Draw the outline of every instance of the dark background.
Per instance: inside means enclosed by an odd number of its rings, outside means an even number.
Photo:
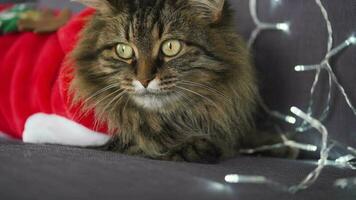
[[[258,14],[261,20],[267,22],[280,22],[289,21],[291,25],[291,31],[289,35],[278,31],[267,31],[262,33],[257,39],[254,48],[254,59],[257,67],[258,67],[262,93],[268,105],[273,109],[288,113],[290,106],[296,106],[306,111],[310,96],[310,88],[314,79],[315,72],[294,72],[294,66],[300,64],[318,64],[325,57],[327,46],[327,31],[325,22],[317,5],[311,0],[282,0],[280,6],[273,8],[270,0],[258,1]],[[340,92],[334,88],[332,109],[329,117],[325,123],[332,138],[349,145],[356,146],[356,117],[348,107]],[[333,35],[334,39],[334,47],[345,41],[350,36],[356,33],[356,0],[329,1],[325,0],[321,2],[326,6],[334,31]],[[333,57],[331,63],[334,70],[341,83],[345,88],[352,101],[356,106],[356,45],[348,48],[337,56]],[[236,19],[239,32],[247,39],[254,26],[248,10],[248,0],[231,1],[236,11]],[[316,110],[319,114],[326,102],[327,95],[328,81],[326,74],[323,75],[317,90],[315,100]],[[318,134],[300,134],[303,140],[319,142]]]

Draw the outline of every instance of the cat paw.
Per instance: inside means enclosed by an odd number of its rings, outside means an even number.
[[[222,152],[220,148],[208,138],[199,136],[200,137],[196,136],[197,137],[192,137],[188,139],[184,142],[178,146],[171,150],[169,152],[163,159],[167,160],[178,161],[194,162],[201,163],[218,163],[222,155]]]

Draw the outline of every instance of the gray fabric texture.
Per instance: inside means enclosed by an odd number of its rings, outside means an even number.
[[[207,165],[156,161],[135,157],[131,157],[114,153],[91,150],[57,146],[37,145],[27,145],[19,143],[0,140],[0,199],[9,200],[63,199],[86,200],[109,199],[175,200],[190,199],[194,200],[201,199],[209,200],[220,199],[242,199],[251,200],[274,199],[324,199],[352,200],[356,198],[355,190],[344,191],[332,187],[333,179],[356,175],[355,172],[333,168],[327,168],[321,177],[311,189],[294,195],[289,194],[261,185],[229,185],[224,183],[224,175],[231,173],[265,175],[283,183],[293,183],[301,180],[315,165],[305,161],[298,161],[267,158],[241,157],[229,160],[216,165]]]

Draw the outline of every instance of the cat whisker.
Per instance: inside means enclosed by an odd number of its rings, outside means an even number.
[[[160,87],[160,90],[165,91],[163,90],[168,90],[174,87],[175,85],[176,84],[173,84],[169,85],[165,85]]]
[[[122,99],[120,98],[128,92],[124,91],[122,92],[121,92],[117,95],[104,107],[103,111],[105,111],[115,102],[115,104],[114,104],[115,106],[118,101],[119,102],[120,99]],[[116,103],[115,101],[117,101]]]
[[[111,93],[105,97],[100,101],[95,104],[95,106],[96,106],[106,99],[110,97],[115,94],[117,94],[104,108],[103,110],[102,108],[100,115],[102,115],[102,113],[106,111],[106,110],[114,101],[116,97],[121,95],[122,94],[126,92],[122,90],[124,89],[119,89],[121,90],[118,90],[114,92]],[[100,125],[99,122],[100,121],[95,121],[94,126],[94,127],[98,127]]]
[[[125,89],[122,89],[115,91],[107,95],[99,101],[94,104],[94,108],[95,107],[101,103],[105,100],[113,95],[119,93],[117,92],[121,92]]]
[[[82,102],[85,103],[86,103],[95,97],[111,89],[119,86],[119,84],[115,83],[117,84],[112,84],[103,88],[99,90],[89,97]]]
[[[127,106],[130,99],[131,98],[127,98],[127,100],[125,104],[122,112],[125,113],[125,110]]]
[[[200,83],[192,81],[182,80],[181,81],[181,82],[188,83],[204,87],[205,88],[213,90],[218,93],[222,95],[223,95],[225,94],[216,89],[207,85]]]
[[[228,102],[232,103],[232,100],[227,97],[226,95],[214,88],[210,87],[210,86],[199,83],[188,81],[182,81],[184,80],[180,81],[181,84],[185,84],[186,85],[198,87],[206,89],[213,93],[218,95],[224,98],[224,100],[228,101]]]
[[[161,81],[160,84],[160,85],[164,85],[164,84],[177,82],[179,79],[175,78],[170,78],[172,79],[166,79]]]
[[[124,91],[122,91],[114,97],[103,109],[101,112],[103,112],[107,111],[107,108],[108,110],[110,106],[114,103],[113,107],[114,106],[119,102],[120,102],[120,99],[128,92]],[[99,122],[95,122],[95,123],[94,127],[98,127],[100,125]],[[118,102],[115,102],[116,101]],[[102,113],[101,114],[102,116]]]
[[[122,92],[113,98],[113,100],[102,110],[105,111],[109,108],[112,103],[113,105],[111,106],[115,108],[121,101],[121,100],[125,95],[126,94],[129,92],[125,91],[123,92]],[[125,105],[126,107],[127,102]]]
[[[166,76],[161,78],[162,80],[167,79],[174,79],[178,77],[175,75],[169,75],[171,76]]]
[[[92,95],[85,99],[82,103],[83,105],[85,104],[95,97],[111,89],[120,86],[116,83],[114,84],[112,84],[105,87],[99,90]],[[74,114],[73,117],[76,118],[78,117],[78,121],[79,120],[85,116],[88,112],[84,112],[84,111],[78,109]]]
[[[183,92],[177,91],[176,91],[179,95],[190,103],[191,104],[188,104],[184,102],[186,104],[184,105],[190,106],[188,105],[192,105],[195,103],[193,101],[185,96]]]
[[[120,102],[125,95],[126,94],[128,93],[126,92],[125,92],[121,95],[120,96],[117,100],[115,104],[114,103],[113,107],[116,107]]]
[[[92,105],[91,106],[91,107],[95,107],[106,99],[115,94],[118,92],[120,92],[124,89],[120,89],[120,90],[115,91],[111,93],[110,93],[104,97],[102,98],[97,102]],[[81,115],[80,117],[79,115],[77,120],[81,121],[80,120],[87,114],[88,114],[89,109],[88,111],[84,112],[81,113]],[[106,89],[104,92],[107,91]],[[103,93],[102,91],[101,93]]]
[[[174,86],[182,90],[184,90],[191,93],[196,95],[208,101],[213,104],[216,108],[219,108],[219,106],[211,99],[199,93],[183,87],[178,86]]]

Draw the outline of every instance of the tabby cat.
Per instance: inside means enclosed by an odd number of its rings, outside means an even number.
[[[249,141],[255,133],[254,116],[259,96],[254,67],[251,64],[249,54],[241,37],[235,33],[233,14],[227,1],[222,0],[76,0],[97,10],[96,14],[89,20],[72,55],[75,66],[74,80],[70,86],[77,102],[84,101],[86,109],[94,109],[99,120],[108,124],[110,131],[114,133],[114,138],[108,146],[111,150],[115,150],[132,155],[139,155],[156,159],[196,162],[213,162],[233,156],[246,144],[254,142]]]

